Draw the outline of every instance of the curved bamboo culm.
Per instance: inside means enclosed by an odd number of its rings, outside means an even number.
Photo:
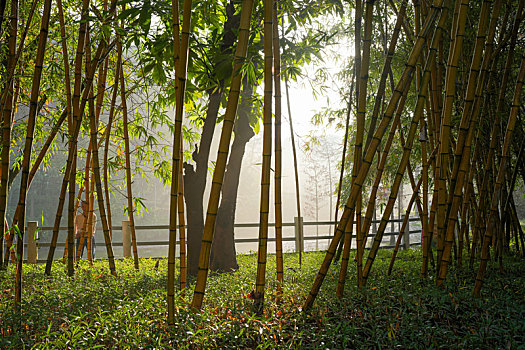
[[[268,227],[270,187],[270,182],[272,127],[272,104],[273,80],[273,0],[265,0],[264,5],[264,85],[263,124],[264,128],[263,135],[263,154],[261,178],[260,215],[258,245],[257,271],[254,301],[254,310],[257,315],[261,315],[263,311],[264,301],[265,278],[267,255]]]
[[[289,90],[288,77],[286,73],[284,76],[285,83],[285,87],[287,103],[288,119],[289,121],[292,151],[294,166],[294,175],[295,181],[297,217],[301,219],[301,214],[300,187],[298,166],[295,139],[295,135],[293,127],[293,123],[291,111],[291,107]],[[302,267],[302,258],[303,236],[303,226],[299,224],[298,227],[299,228],[297,234],[299,237],[299,266]]]
[[[525,81],[525,54],[523,54],[520,69],[518,76],[505,136],[501,159],[492,197],[490,212],[487,222],[481,253],[481,260],[473,292],[474,296],[479,298],[487,265],[489,258],[489,250],[492,238],[494,227],[494,221],[497,213],[501,190],[502,185],[505,178],[506,170],[505,166],[510,157],[510,145],[520,106],[520,100],[522,91]]]
[[[137,271],[139,268],[139,260],[135,228],[134,210],[132,188],[132,182],[129,139],[128,122],[128,117],[126,95],[123,63],[121,59],[120,89],[123,124],[123,134],[125,150],[125,165],[126,177],[127,203],[128,207],[127,209],[133,252],[134,262],[134,266]],[[117,44],[118,53],[122,51],[120,39]]]
[[[4,267],[3,257],[4,247],[3,242],[6,232],[4,223],[8,197],[8,182],[10,159],[9,161],[11,138],[11,120],[13,103],[15,103],[13,93],[14,85],[12,81],[4,85],[4,88],[7,92],[5,103],[0,105],[2,107],[0,110],[2,118],[1,120],[2,126],[1,168],[0,185],[0,270]],[[16,47],[18,20],[18,0],[11,0],[11,11],[9,19],[9,24],[8,54],[7,65],[9,71],[14,63],[14,59],[16,54]],[[6,257],[9,257],[9,250],[6,250]]]
[[[277,289],[278,293],[282,293],[283,275],[283,270],[282,225],[282,197],[281,193],[282,159],[281,130],[281,118],[282,120],[281,105],[282,101],[281,94],[281,71],[279,35],[279,23],[278,14],[279,10],[278,1],[274,0],[273,21],[273,44],[274,64],[275,104],[275,164],[274,168],[275,172],[275,239],[276,259]]]
[[[44,57],[47,42],[52,0],[45,0],[44,7],[42,15],[41,24],[35,61],[35,65],[32,83],[31,94],[26,132],[26,137],[24,149],[24,153],[21,170],[22,172],[18,205],[20,208],[20,223],[19,227],[20,235],[17,242],[17,260],[15,290],[15,306],[21,302],[22,284],[23,251],[24,247],[25,219],[25,212],[28,180],[29,176],[33,139],[36,119],[38,98],[39,97],[40,85],[42,74]]]
[[[170,197],[170,223],[169,236],[168,259],[167,296],[168,302],[168,325],[173,325],[174,319],[175,268],[176,238],[178,210],[179,172],[181,159],[182,127],[182,123],[184,111],[185,88],[189,49],[189,43],[191,20],[192,0],[185,0],[183,10],[183,23],[181,40],[179,52],[174,52],[176,68],[176,105],[174,126],[174,135],[172,159],[172,170]],[[174,4],[172,0],[172,7],[175,12],[178,8],[178,4]],[[174,22],[178,17],[178,13],[172,13]]]
[[[253,0],[244,0],[242,4],[241,19],[239,29],[239,37],[234,60],[232,78],[219,146],[212,182],[200,252],[198,273],[192,303],[192,307],[199,309],[201,308],[204,297],[209,266],[209,262],[211,247],[215,226],[220,194],[226,166],[229,150],[229,146],[236,115],[239,98],[242,79],[242,67],[246,58],[250,28],[250,24],[253,6]]]
[[[419,34],[408,59],[403,73],[394,91],[386,109],[383,117],[366,152],[359,174],[351,188],[351,192],[335,234],[332,240],[314,283],[303,307],[306,310],[311,308],[329,268],[337,246],[342,236],[349,217],[354,208],[357,197],[367,175],[380,142],[390,122],[395,111],[396,106],[406,85],[410,84],[418,58],[422,51],[427,36],[431,34],[435,22],[442,9],[443,0],[434,0],[430,11],[424,26]]]

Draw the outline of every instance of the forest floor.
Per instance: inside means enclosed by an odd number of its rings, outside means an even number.
[[[189,309],[193,285],[189,287],[185,298],[176,297],[175,326],[170,328],[166,322],[166,258],[155,269],[156,260],[142,258],[138,272],[133,269],[133,260],[117,261],[118,278],[109,274],[106,261],[96,261],[92,268],[83,260],[73,278],[68,278],[61,263],[54,263],[52,278],[44,276],[44,266],[25,266],[23,300],[20,311],[16,313],[13,306],[14,290],[14,268],[0,272],[0,349],[23,349],[166,348],[315,348],[320,349],[365,348],[427,348],[525,349],[525,260],[519,256],[509,256],[504,259],[504,272],[500,273],[496,263],[489,264],[481,299],[475,299],[471,295],[475,273],[469,268],[451,269],[444,289],[436,288],[432,277],[420,279],[421,250],[415,249],[408,251],[401,251],[391,276],[386,275],[391,250],[380,251],[366,286],[360,290],[356,287],[355,264],[352,258],[343,299],[335,297],[339,264],[332,266],[313,308],[305,313],[301,308],[324,256],[322,252],[304,253],[302,268],[298,264],[298,255],[289,253],[285,257],[285,275],[284,294],[280,304],[276,303],[275,255],[269,256],[265,312],[258,318],[252,312],[253,301],[248,298],[254,285],[257,255],[238,255],[240,270],[230,273],[210,273],[203,310],[199,312]]]

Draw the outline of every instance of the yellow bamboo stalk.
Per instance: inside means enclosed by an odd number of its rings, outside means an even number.
[[[88,235],[87,236],[87,253],[88,261],[91,266],[93,265],[93,236],[92,232],[94,232],[94,197],[95,183],[94,174],[92,171],[91,174],[89,196],[89,205],[88,209],[87,228]],[[91,165],[93,167],[93,161]]]
[[[123,134],[125,150],[125,163],[126,179],[127,197],[128,211],[127,209],[132,244],[133,249],[134,265],[135,269],[139,270],[139,259],[137,245],[135,226],[132,187],[132,177],[131,173],[130,148],[128,125],[128,119],[126,95],[124,73],[123,65],[121,66],[120,83],[120,89],[122,110],[123,122]],[[117,44],[117,50],[120,51],[122,50],[120,39]],[[177,170],[174,174],[178,174]]]
[[[301,203],[299,174],[298,167],[296,146],[295,139],[295,135],[293,125],[293,121],[291,111],[291,107],[289,90],[288,77],[286,74],[284,78],[285,82],[285,87],[287,103],[287,107],[290,130],[291,143],[292,147],[292,152],[294,167],[295,189],[296,206],[297,212],[297,217],[301,219]],[[298,224],[298,229],[297,236],[298,234],[299,252],[299,267],[303,266],[302,265],[302,259],[303,237],[303,226]]]
[[[102,186],[102,182],[100,172],[100,168],[98,152],[98,127],[95,113],[90,113],[90,140],[92,147],[92,161],[93,167],[92,171],[94,176],[100,217],[102,224],[104,238],[105,242],[109,268],[112,275],[116,276],[116,269],[111,241],[110,230],[105,211],[104,202],[104,194]],[[91,197],[90,209],[93,207],[94,199],[95,198]],[[88,243],[88,259],[91,249]],[[94,74],[95,67],[92,67]],[[92,215],[92,210],[89,211]],[[101,63],[99,59],[99,64]]]
[[[254,301],[254,307],[255,311],[258,315],[262,314],[264,303],[265,278],[267,254],[268,226],[270,186],[271,151],[272,129],[272,121],[273,65],[273,0],[265,0],[264,5],[264,93],[263,116],[263,157],[261,177],[261,192],[258,253],[256,283]]]
[[[4,88],[7,92],[6,99],[3,105],[0,104],[2,114],[2,137],[1,160],[0,193],[0,256],[0,268],[3,268],[3,253],[4,249],[3,242],[6,231],[4,223],[8,197],[8,182],[10,161],[9,158],[10,154],[12,109],[13,101],[15,104],[13,93],[14,84],[11,82],[6,82]],[[16,46],[18,23],[18,0],[11,0],[11,13],[9,19],[9,32],[7,65],[7,69],[11,71],[14,60],[16,53]],[[6,258],[9,254],[9,249],[6,253]],[[12,244],[8,242],[8,247]]]
[[[232,78],[226,110],[219,146],[207,211],[200,253],[199,260],[199,266],[192,304],[194,308],[200,309],[204,297],[209,266],[209,259],[215,226],[220,194],[229,151],[229,146],[237,109],[242,78],[242,66],[246,57],[247,52],[251,17],[253,6],[253,0],[244,0],[242,5],[238,44],[235,53]]]
[[[447,187],[446,182],[449,171],[449,160],[450,136],[452,129],[452,110],[454,101],[456,97],[456,79],[458,68],[458,64],[462,49],[469,2],[469,0],[456,1],[456,13],[454,14],[453,39],[450,44],[449,53],[447,64],[445,88],[445,97],[441,120],[440,137],[440,150],[441,166],[438,181],[439,190],[438,199],[438,265],[439,267],[443,251],[445,235],[444,233],[446,222]]]
[[[174,58],[177,65],[176,74],[176,101],[175,122],[172,161],[172,174],[170,196],[170,225],[169,238],[168,261],[167,296],[168,300],[168,324],[173,325],[174,310],[175,268],[176,238],[178,210],[179,172],[181,159],[182,125],[184,106],[186,77],[188,60],[191,19],[192,0],[185,0],[183,10],[183,22],[180,48],[179,52],[174,54],[180,56]],[[178,20],[178,13],[173,13],[173,21]],[[178,5],[171,3],[174,10],[178,9]]]
[[[186,246],[185,221],[184,198],[184,193],[183,170],[183,162],[181,161],[179,165],[179,176],[178,199],[178,212],[179,226],[178,224],[180,238],[179,243],[180,247],[179,251],[180,269],[180,282],[181,298],[184,298],[186,286],[187,278]],[[183,150],[181,144],[181,159],[183,159]]]
[[[375,0],[367,0],[365,14],[365,27],[363,43],[363,50],[361,60],[361,67],[359,71],[359,83],[358,92],[359,90],[357,109],[357,117],[356,115],[357,124],[354,159],[354,173],[357,177],[357,169],[361,166],[362,160],[365,120],[368,76],[370,60],[370,50],[372,38],[372,32],[373,10]],[[361,214],[362,208],[362,194],[360,194],[356,206],[356,229],[357,251],[357,266],[358,286],[362,286],[362,262],[364,246],[362,245],[363,239]]]
[[[24,153],[21,170],[22,172],[18,205],[20,208],[20,235],[17,242],[17,260],[15,290],[15,305],[18,306],[21,301],[22,287],[22,275],[24,242],[25,224],[25,211],[27,191],[33,140],[36,119],[38,98],[39,97],[40,85],[42,74],[44,57],[47,41],[49,24],[51,9],[51,0],[45,0],[44,5],[38,42],[38,46],[35,61],[35,65],[32,83],[30,103],[26,131],[26,137],[24,149]]]
[[[278,283],[277,288],[278,293],[282,293],[283,275],[283,269],[282,232],[282,197],[281,193],[282,159],[281,130],[281,121],[282,117],[281,108],[281,71],[279,35],[279,23],[278,14],[279,8],[277,0],[274,0],[273,21],[273,42],[274,64],[275,103],[275,164],[274,168],[275,172],[275,230],[276,267],[277,279]]]
[[[82,118],[83,111],[80,107],[81,102],[80,97],[82,76],[81,78],[82,68],[82,61],[84,54],[84,45],[87,41],[87,31],[88,25],[87,20],[89,4],[89,0],[83,0],[82,4],[81,21],[79,29],[79,36],[76,55],[75,59],[74,86],[72,98],[73,113],[72,117],[75,130],[71,130],[69,143],[70,153],[72,153],[70,162],[71,166],[68,176],[69,190],[68,213],[68,233],[67,237],[68,243],[68,264],[67,269],[69,277],[74,274],[73,258],[74,244],[74,222],[75,216],[74,207],[75,185],[76,177],[77,141],[75,135],[76,129],[80,130],[80,125]],[[70,158],[68,154],[68,159]]]
[[[107,212],[107,216],[109,231],[110,238],[112,239],[112,218],[110,196],[109,188],[108,165],[108,155],[110,144],[111,130],[114,117],[117,94],[118,94],[119,76],[121,73],[121,60],[122,58],[120,53],[117,58],[116,65],[115,63],[114,81],[111,101],[108,119],[106,126],[105,133],[105,143],[103,159],[103,169],[104,189],[105,201]]]

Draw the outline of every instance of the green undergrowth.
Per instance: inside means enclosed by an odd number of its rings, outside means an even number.
[[[435,288],[434,278],[421,279],[419,275],[421,251],[417,250],[400,251],[391,277],[386,274],[391,251],[383,251],[378,254],[367,285],[360,290],[356,287],[355,264],[352,259],[343,299],[335,297],[339,264],[335,264],[330,271],[313,308],[305,313],[301,308],[324,256],[321,252],[304,254],[301,268],[296,254],[285,255],[285,282],[281,302],[277,303],[274,255],[269,257],[265,311],[263,316],[257,317],[253,314],[250,296],[254,283],[256,268],[256,255],[238,256],[240,271],[220,274],[210,273],[203,311],[189,309],[192,289],[191,283],[186,297],[176,296],[175,327],[167,327],[166,278],[167,261],[163,258],[156,269],[157,260],[142,258],[138,272],[134,270],[132,260],[117,261],[118,278],[109,274],[106,261],[97,261],[92,268],[84,261],[79,265],[74,277],[68,278],[60,262],[54,264],[52,277],[45,277],[43,266],[25,266],[23,300],[19,313],[14,310],[14,268],[0,272],[0,349],[25,349],[166,348],[316,348],[321,349],[362,348],[459,348],[514,349],[525,348],[525,263],[519,256],[505,257],[503,274],[493,262],[487,272],[482,298],[476,299],[471,296],[475,273],[469,269],[451,269],[444,289]]]

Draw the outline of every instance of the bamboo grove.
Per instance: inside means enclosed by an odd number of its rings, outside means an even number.
[[[437,287],[443,287],[451,264],[477,271],[473,295],[479,298],[490,261],[497,261],[503,271],[502,256],[514,249],[525,253],[525,238],[521,228],[513,195],[518,175],[525,176],[523,123],[525,68],[524,33],[525,0],[431,0],[395,1],[356,0],[351,6],[354,53],[347,97],[346,128],[337,205],[343,212],[336,219],[336,230],[303,307],[311,309],[340,246],[342,257],[338,272],[337,297],[343,296],[351,259],[352,240],[354,236],[357,285],[365,288],[401,188],[405,180],[413,190],[387,273],[391,273],[412,206],[418,212],[422,228],[421,279],[434,273]],[[0,225],[0,261],[3,267],[16,261],[16,303],[21,303],[24,226],[28,188],[58,134],[65,129],[67,152],[45,273],[50,275],[64,210],[67,207],[67,233],[65,257],[68,275],[73,276],[80,251],[75,251],[75,214],[82,198],[88,203],[90,221],[98,211],[102,225],[109,269],[116,276],[112,239],[112,211],[110,203],[108,152],[112,141],[112,132],[121,132],[127,203],[135,269],[140,269],[135,228],[133,184],[129,100],[133,83],[126,65],[126,21],[134,9],[126,9],[127,2],[96,3],[85,0],[78,4],[78,27],[66,23],[62,1],[45,0],[41,10],[36,0],[20,13],[18,0],[1,3],[0,35],[4,41],[0,107],[2,124],[0,212],[5,224]],[[199,309],[203,306],[221,197],[234,133],[247,77],[254,32],[261,37],[262,113],[263,135],[257,272],[253,294],[255,313],[262,314],[265,299],[270,211],[275,209],[276,271],[279,293],[286,280],[282,243],[282,153],[288,146],[281,143],[282,105],[281,79],[284,81],[295,161],[295,141],[291,120],[286,49],[283,45],[292,6],[283,0],[243,0],[235,13],[238,19],[228,77],[209,90],[210,96],[224,89],[225,105],[220,138],[203,228],[191,307]],[[184,298],[190,261],[186,251],[188,217],[185,212],[185,128],[194,75],[188,72],[195,62],[191,50],[196,9],[202,2],[173,0],[165,13],[171,25],[169,59],[173,78],[169,85],[174,109],[169,169],[170,195],[167,292],[168,324],[174,324],[177,234],[180,244],[179,285]],[[37,156],[32,154],[45,77],[43,63],[49,49],[58,50],[64,73],[61,90],[65,101]],[[20,98],[21,71],[30,63],[32,73],[28,115],[20,164],[21,182],[16,213],[10,223],[6,217],[14,117]],[[396,141],[400,146],[385,208],[375,236],[368,242],[379,187],[384,183]],[[384,37],[384,53],[379,66],[374,47],[380,5],[395,16],[383,19],[393,25],[392,35]],[[24,54],[27,34],[33,35],[36,55],[31,59]],[[48,38],[52,8],[59,23],[51,45]],[[274,173],[275,206],[270,206],[271,169]],[[295,166],[297,209],[300,215],[298,170]],[[345,164],[351,161],[350,180],[343,184]],[[78,151],[83,131],[88,137],[88,148]],[[354,119],[355,134],[349,135],[351,115]],[[379,70],[377,82],[372,81],[372,69]],[[38,18],[39,35],[31,34]],[[348,199],[341,195],[343,185],[347,187]],[[83,235],[89,246],[94,243]]]

